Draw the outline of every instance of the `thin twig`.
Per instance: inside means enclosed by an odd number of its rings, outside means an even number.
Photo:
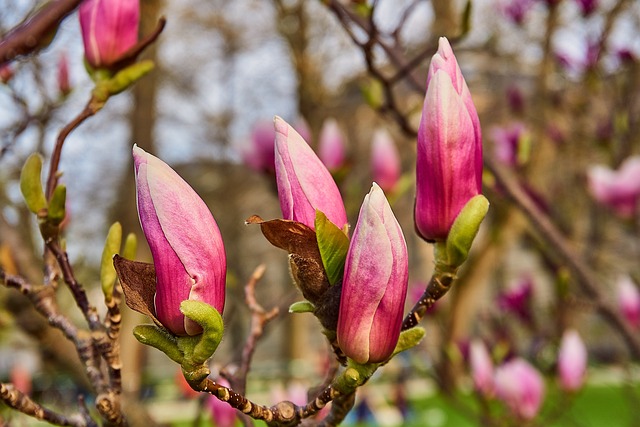
[[[94,105],[93,95],[79,115],[66,125],[59,134],[52,154],[46,188],[46,194],[47,198],[50,198],[57,184],[58,178],[58,168],[64,143],[69,134],[74,130],[88,118],[94,115],[97,111]]]
[[[45,421],[54,425],[80,427],[89,427],[82,416],[70,417],[60,414],[41,405],[34,401],[29,397],[14,387],[13,384],[5,383],[0,383],[0,399],[8,406],[14,409],[41,421]]]
[[[591,299],[605,319],[623,336],[629,350],[635,359],[640,359],[640,336],[632,330],[631,326],[622,318],[620,312],[606,299],[594,274],[591,270],[575,252],[569,242],[546,214],[537,205],[509,172],[495,163],[493,159],[485,158],[485,164],[494,176],[499,186],[507,197],[522,211],[548,246],[559,256],[563,263],[567,265],[572,272],[576,281],[585,295]]]
[[[242,358],[239,371],[235,378],[235,382],[238,392],[244,393],[246,388],[247,376],[251,365],[252,357],[255,351],[256,345],[263,333],[265,325],[279,314],[279,309],[276,307],[267,312],[257,301],[255,295],[255,288],[257,284],[262,277],[266,269],[266,265],[262,264],[255,269],[245,287],[245,301],[251,312],[251,319],[250,334],[246,342],[242,352]]]
[[[83,0],[53,0],[44,5],[40,10],[7,33],[0,41],[0,66],[14,59],[18,56],[30,54],[36,50],[43,47],[44,41],[49,38],[51,34],[55,34],[56,29],[64,18],[74,11]]]
[[[45,242],[47,247],[53,254],[57,262],[61,269],[63,276],[65,282],[71,291],[78,306],[84,315],[92,331],[99,330],[101,325],[96,308],[90,304],[86,293],[83,287],[77,280],[74,273],[66,252],[61,247],[57,240],[53,240]]]

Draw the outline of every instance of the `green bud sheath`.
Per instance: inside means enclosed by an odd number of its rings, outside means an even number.
[[[345,261],[349,247],[349,239],[343,231],[330,221],[328,219],[325,214],[316,209],[315,227],[318,246],[324,268],[330,284],[333,285],[343,278]]]
[[[57,226],[64,220],[66,213],[66,186],[62,185],[57,185],[54,190],[50,200],[48,210],[47,217],[50,222]]]
[[[212,356],[222,339],[224,328],[222,317],[218,311],[213,307],[201,301],[189,300],[184,300],[180,305],[180,311],[188,318],[199,324],[203,329],[203,334],[193,337],[198,339],[193,347],[190,354],[185,353],[185,357],[194,365],[203,364]]]
[[[37,152],[28,157],[22,169],[20,179],[20,188],[28,208],[32,212],[36,214],[43,209],[47,208],[47,201],[42,187],[41,178],[42,158]]]
[[[135,260],[137,249],[137,236],[133,233],[129,233],[126,237],[122,254],[123,257],[130,260]]]
[[[477,195],[469,200],[455,220],[448,235],[444,253],[440,252],[436,252],[439,257],[446,256],[446,260],[442,259],[436,259],[436,264],[443,264],[454,270],[461,266],[467,258],[473,242],[478,232],[480,226],[488,211],[489,205],[489,201],[482,195]]]
[[[103,292],[105,296],[105,301],[110,301],[112,297],[115,281],[117,276],[113,262],[113,256],[119,252],[121,244],[122,234],[122,228],[119,222],[115,222],[109,229],[103,250],[101,260],[100,278]]]
[[[289,309],[289,313],[299,313],[314,312],[316,307],[315,306],[315,305],[310,302],[305,300],[306,301],[299,301],[294,303],[290,305]]]

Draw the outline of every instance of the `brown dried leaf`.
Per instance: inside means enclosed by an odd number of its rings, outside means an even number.
[[[152,264],[128,260],[116,254],[113,258],[114,266],[124,292],[126,305],[133,310],[142,314],[149,316],[158,326],[163,326],[155,315],[154,300],[156,284],[156,278],[154,265]]]
[[[274,246],[287,251],[290,255],[290,262],[291,270],[294,280],[305,298],[315,304],[319,301],[330,285],[322,260],[316,237],[315,231],[304,224],[295,221],[280,219],[265,221],[255,214],[246,220],[245,224],[260,224],[262,232],[266,239]]]
[[[322,261],[316,238],[316,234],[314,230],[304,224],[295,221],[280,219],[265,221],[257,215],[253,215],[244,222],[247,224],[260,224],[262,233],[271,244],[292,254],[298,255],[305,258],[317,260],[322,266]]]

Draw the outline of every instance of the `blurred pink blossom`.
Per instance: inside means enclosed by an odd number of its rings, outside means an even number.
[[[622,163],[617,171],[601,165],[592,166],[587,172],[588,184],[589,189],[594,199],[606,206],[611,208],[620,216],[624,218],[631,218],[636,214],[638,206],[638,201],[640,197],[640,156],[633,156],[628,158]]]
[[[3,64],[5,65],[0,65],[0,80],[3,84],[7,84],[11,79],[14,76],[15,72],[13,66],[10,64]]]
[[[597,9],[598,5],[598,0],[576,0],[576,2],[580,8],[582,15],[585,17],[590,15]]]
[[[617,299],[618,307],[629,324],[636,329],[640,329],[640,291],[629,275],[624,275],[619,277],[617,284]]]
[[[493,395],[494,389],[494,369],[491,357],[484,343],[479,340],[473,340],[470,345],[469,352],[469,361],[471,373],[475,387],[480,393],[486,397]]]
[[[274,160],[275,158],[274,150],[275,142],[275,133],[273,121],[269,120],[259,120],[253,125],[249,141],[244,146],[240,148],[241,156],[245,165],[258,172],[262,172],[275,173],[275,168]]]
[[[299,116],[294,123],[293,127],[308,144],[311,144],[313,139],[310,127],[307,121],[303,116]]]
[[[373,179],[385,192],[389,192],[393,190],[400,178],[401,174],[401,165],[399,153],[395,143],[390,134],[386,130],[380,129],[374,133],[372,145],[372,152],[371,163]]]
[[[563,335],[559,351],[558,360],[558,374],[560,386],[564,391],[573,392],[578,390],[583,386],[587,365],[587,350],[579,334],[574,330],[566,330]]]
[[[502,2],[501,7],[503,14],[509,19],[513,22],[518,25],[522,25],[523,24],[527,14],[533,5],[533,0],[507,0]]]
[[[345,163],[346,157],[345,138],[336,120],[332,118],[329,118],[324,121],[319,137],[318,156],[329,170],[333,172],[341,168]]]
[[[501,292],[497,298],[498,306],[504,311],[515,315],[520,318],[523,322],[528,323],[532,321],[532,307],[533,281],[527,274],[510,285],[509,288]]]
[[[543,400],[544,390],[544,383],[540,374],[533,366],[523,359],[519,358],[515,358],[505,363],[497,368],[495,376],[495,388],[497,397],[502,400],[516,417],[525,420],[532,420],[538,413]]]
[[[494,150],[497,160],[508,166],[516,166],[523,163],[526,153],[522,153],[525,148],[523,145],[527,136],[527,130],[524,124],[520,122],[515,122],[506,126],[493,128],[491,134],[494,144]]]
[[[69,76],[69,69],[68,58],[66,52],[64,52],[59,56],[58,63],[57,73],[58,88],[61,94],[64,96],[68,95],[71,91],[71,88]]]

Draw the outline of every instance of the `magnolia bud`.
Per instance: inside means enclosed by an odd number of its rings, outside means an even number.
[[[359,363],[377,363],[385,361],[392,353],[398,341],[401,327],[408,282],[408,257],[406,243],[401,229],[382,190],[374,183],[371,190],[364,200],[349,248],[346,260],[341,295],[337,332],[338,343],[345,355]]]
[[[280,117],[275,117],[275,124],[276,137],[275,146],[275,167],[279,199],[284,219],[300,222],[311,228],[315,228],[316,209],[324,213],[329,220],[339,228],[343,228],[347,224],[346,211],[338,187],[325,166],[311,148],[293,128]]]
[[[133,152],[135,168],[138,211],[141,225],[152,253],[156,276],[155,313],[157,318],[168,330],[177,335],[195,335],[202,332],[201,326],[184,316],[180,309],[181,302],[187,300],[201,301],[215,308],[219,313],[223,311],[225,300],[226,258],[222,240],[217,224],[203,200],[196,193],[177,173],[161,160],[134,145]]]
[[[468,201],[481,192],[482,178],[482,145],[479,121],[470,93],[447,39],[441,37],[438,51],[433,57],[428,74],[427,89],[419,128],[417,148],[415,222],[418,233],[427,241],[442,241],[446,239],[453,223],[457,216]]]
[[[138,32],[140,5],[138,0],[85,0],[79,7],[79,16],[87,63],[94,69],[103,68],[108,68],[118,61],[131,48],[138,42]]]

